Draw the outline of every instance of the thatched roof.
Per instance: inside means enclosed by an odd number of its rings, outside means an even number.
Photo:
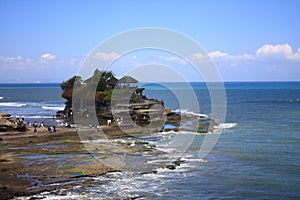
[[[121,78],[118,82],[119,83],[138,83],[138,81],[132,77],[130,76],[125,76]]]

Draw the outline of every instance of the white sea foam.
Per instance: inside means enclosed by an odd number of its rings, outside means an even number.
[[[147,163],[152,164],[163,164],[169,162],[170,162],[173,160],[171,159],[166,160],[168,159],[156,159],[154,160],[150,160],[146,161]]]
[[[53,106],[42,106],[42,109],[51,110],[64,110],[64,107],[56,106],[51,107]]]
[[[1,101],[0,106],[15,107],[20,107],[25,106],[27,105],[23,103],[9,102],[2,102]]]
[[[35,119],[45,119],[54,118],[51,116],[27,116],[24,118]]]
[[[187,162],[200,162],[207,163],[208,161],[201,158],[189,158],[185,157],[187,158],[181,158],[182,161]]]
[[[184,114],[196,116],[201,117],[208,118],[208,115],[198,113],[192,112],[194,111],[189,111],[186,109],[175,109],[177,110],[173,110],[173,112],[181,113]]]
[[[237,126],[237,123],[222,123],[217,126],[214,126],[215,130],[210,133],[215,133],[219,134],[223,132],[223,130],[229,129],[233,128]]]
[[[5,97],[0,96],[0,100],[4,98]]]
[[[83,194],[79,194],[70,192],[64,193],[62,193],[66,195],[61,195],[57,194],[59,195],[52,194],[48,192],[44,192],[39,195],[33,195],[33,200],[36,196],[36,199],[42,199],[46,197],[46,199],[51,200],[63,199],[70,200],[87,199],[92,197],[87,196],[89,195]],[[15,199],[27,199],[29,198],[25,198],[20,197],[18,198]]]
[[[218,129],[226,129],[233,128],[237,126],[237,123],[221,123],[223,124],[219,124],[219,125],[215,127]]]
[[[172,170],[172,171],[170,169],[166,168],[157,168],[156,170],[159,174],[164,173],[169,173],[175,171],[176,170]]]
[[[172,130],[168,131],[164,131],[155,133],[155,135],[172,135],[178,133],[176,131]]]
[[[95,140],[84,140],[80,142],[83,143],[91,143],[95,144],[100,143],[112,143],[112,140],[106,139],[99,139]]]

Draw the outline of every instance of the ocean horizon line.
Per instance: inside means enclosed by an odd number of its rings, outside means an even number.
[[[144,81],[142,82],[138,82],[141,84],[155,83],[159,84],[160,83],[295,83],[300,82],[300,80],[261,80],[258,81],[254,80],[247,80],[243,81],[204,81],[190,81],[186,82],[180,81],[167,81],[149,82]],[[38,85],[47,84],[51,84],[55,85],[63,83],[64,81],[60,82],[0,82],[1,85],[8,84],[6,85],[21,84],[27,85],[32,84]]]

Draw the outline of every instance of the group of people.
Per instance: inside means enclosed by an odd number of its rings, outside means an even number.
[[[43,128],[41,129],[46,130],[50,133],[56,133],[56,126],[47,126],[46,128],[44,122],[39,122],[35,120],[32,124],[29,120],[27,121],[26,122],[25,117],[21,117],[17,116],[16,117],[14,121],[14,125],[15,124],[18,126],[22,125],[28,128],[33,128],[34,135],[37,135],[38,129],[39,128]],[[67,127],[69,131],[71,127],[70,126],[68,123],[64,123],[60,126],[64,127],[62,128]]]
[[[25,121],[25,118],[23,117],[19,118],[21,117],[16,116],[16,120],[13,122],[18,125],[21,124],[22,124],[28,128],[33,128],[34,135],[37,135],[38,129],[38,128],[42,128],[44,131],[47,130],[49,134],[50,133],[56,133],[56,126],[47,126],[46,128],[44,122],[39,122],[35,120],[32,124],[30,121]],[[119,117],[113,120],[109,119],[107,121],[107,125],[109,126],[113,124],[115,124],[119,125],[123,123],[123,118]],[[61,126],[64,130],[66,127],[69,132],[71,129],[71,125],[66,122],[63,122],[57,126]],[[90,125],[90,128],[95,127],[95,130],[97,133],[100,128],[100,126],[96,126]],[[78,128],[76,128],[76,132],[78,132]]]
[[[113,124],[114,123],[116,123],[118,125],[122,124],[123,120],[123,118],[119,117],[114,120],[108,119],[107,122],[108,127],[109,126]]]
[[[44,122],[39,123],[36,121],[34,121],[34,123],[32,125],[34,129],[34,134],[37,135],[37,128],[45,128],[44,123]],[[49,126],[47,129],[48,132],[51,133],[55,133],[56,131],[56,126]]]
[[[56,131],[56,126],[47,126],[47,128],[45,127],[44,122],[38,123],[37,121],[34,121],[33,125],[32,123],[32,127],[34,128],[34,133],[36,136],[37,132],[37,128],[43,128],[43,129],[48,131],[48,133],[56,133],[57,129]],[[70,123],[69,125],[66,121],[66,123],[62,123],[58,125],[60,126],[64,129],[65,128],[67,128],[68,131],[72,130],[71,129]]]

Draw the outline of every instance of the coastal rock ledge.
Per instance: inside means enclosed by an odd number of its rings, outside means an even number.
[[[13,131],[26,131],[26,125],[24,124],[22,119],[17,119],[17,120],[15,123],[13,117],[9,114],[0,112],[0,132]]]

